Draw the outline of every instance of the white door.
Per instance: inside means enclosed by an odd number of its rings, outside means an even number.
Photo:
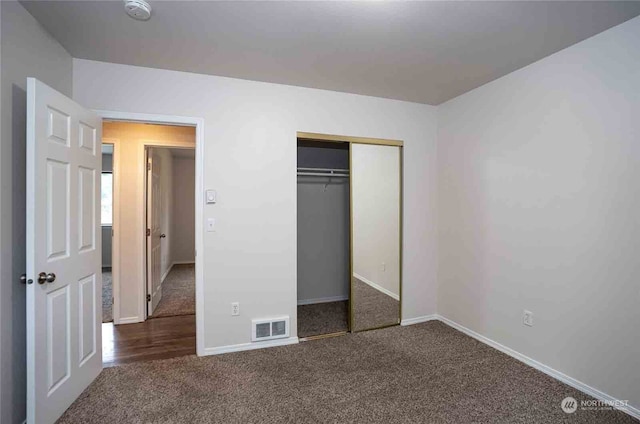
[[[71,404],[102,370],[101,333],[101,242],[100,219],[101,119],[63,95],[35,79],[29,77],[27,95],[27,278],[31,280],[27,286],[27,422],[33,424],[53,423]]]
[[[166,235],[162,234],[161,225],[161,188],[160,184],[161,174],[161,163],[158,153],[153,149],[149,149],[147,157],[147,235],[147,285],[148,315],[152,315],[161,299],[162,295],[161,278],[161,241]]]

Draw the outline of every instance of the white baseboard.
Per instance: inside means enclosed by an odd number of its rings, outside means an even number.
[[[599,400],[612,402],[621,401],[613,397],[565,374],[530,358],[525,355],[488,338],[453,321],[443,316],[437,315],[437,319],[455,329],[520,361],[582,392]],[[625,408],[618,408],[623,412],[636,418],[640,419],[640,409],[630,405]]]
[[[438,318],[439,318],[437,314],[432,314],[430,315],[418,317],[413,318],[403,319],[400,324],[402,326],[406,326],[425,322],[434,320],[438,320]]]
[[[319,298],[309,299],[298,300],[297,303],[298,306],[305,305],[324,303],[335,302],[347,300],[349,299],[348,295],[342,295],[340,296],[336,296]]]
[[[258,349],[295,344],[299,343],[298,337],[288,337],[290,338],[277,339],[259,342],[247,343],[217,347],[209,348],[205,348],[203,356],[210,355],[215,355],[227,353],[244,351]]]
[[[389,296],[398,301],[399,301],[399,295],[394,293],[383,287],[375,283],[356,273],[353,273],[354,277],[360,280],[375,289]]]
[[[134,316],[136,317],[128,317],[119,319],[118,323],[117,324],[114,322],[115,325],[126,324],[139,323],[144,321],[139,318],[140,317]]]

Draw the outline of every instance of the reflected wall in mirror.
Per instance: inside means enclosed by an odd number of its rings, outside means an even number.
[[[401,220],[400,214],[401,190],[401,170],[400,147],[351,143],[352,216],[352,277],[351,281],[352,307],[352,331],[359,331],[398,324],[400,320],[400,303],[401,265],[400,242]]]

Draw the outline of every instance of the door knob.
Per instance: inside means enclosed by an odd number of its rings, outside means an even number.
[[[20,282],[23,284],[32,284],[33,282],[33,280],[31,279],[27,279],[27,278],[26,274],[22,274],[20,277]]]
[[[43,272],[38,273],[38,278],[37,280],[39,284],[44,284],[45,282],[49,283],[53,283],[56,279],[56,277],[55,273],[49,273],[47,274]]]
[[[164,233],[160,235],[160,238],[166,238],[166,233],[165,235]]]

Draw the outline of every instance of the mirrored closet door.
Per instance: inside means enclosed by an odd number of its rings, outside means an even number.
[[[401,148],[396,146],[351,143],[351,232],[352,236],[351,303],[351,331],[359,331],[395,325],[400,322],[401,254]]]

